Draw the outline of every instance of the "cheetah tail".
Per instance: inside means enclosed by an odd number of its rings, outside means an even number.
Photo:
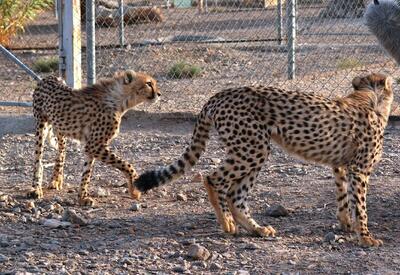
[[[182,176],[185,172],[194,166],[200,157],[201,153],[205,152],[206,142],[209,138],[209,134],[211,126],[211,120],[207,114],[206,108],[203,108],[197,120],[190,144],[180,158],[173,163],[165,167],[155,170],[146,171],[135,180],[134,184],[136,188],[143,192],[159,186],[166,184],[175,180]]]

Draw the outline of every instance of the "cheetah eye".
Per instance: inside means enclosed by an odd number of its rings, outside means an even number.
[[[149,81],[145,83],[147,84],[145,85],[147,85],[152,88],[152,83],[153,82]]]

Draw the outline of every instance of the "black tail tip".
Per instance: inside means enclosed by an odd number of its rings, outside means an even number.
[[[159,177],[157,177],[157,175],[156,171],[147,171],[141,175],[134,181],[134,185],[139,191],[144,192],[145,192],[156,187],[160,185],[159,182]]]

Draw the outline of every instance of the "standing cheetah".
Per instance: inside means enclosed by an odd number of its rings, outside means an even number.
[[[214,126],[226,150],[227,157],[215,171],[205,178],[204,183],[211,203],[215,210],[216,216],[224,231],[232,234],[237,232],[237,224],[259,236],[274,236],[275,230],[270,226],[264,227],[259,225],[251,217],[247,203],[247,197],[263,164],[271,151],[271,139],[291,154],[299,156],[303,159],[331,166],[335,177],[337,205],[337,217],[342,229],[356,231],[361,245],[370,246],[382,245],[382,241],[372,237],[368,230],[367,223],[366,196],[369,178],[374,166],[380,158],[383,144],[383,135],[388,119],[393,98],[391,78],[380,74],[371,74],[364,77],[356,77],[353,81],[354,92],[342,98],[331,99],[316,95],[303,93],[298,91],[287,91],[272,87],[245,87],[225,90],[212,97],[205,105],[199,115],[190,144],[180,158],[174,163],[159,170],[148,171],[135,180],[134,184],[137,189],[144,191],[172,181],[181,176],[196,163],[204,150],[211,126]]]
[[[128,186],[131,196],[136,199],[140,199],[140,193],[132,187],[132,180],[138,176],[132,165],[118,156],[110,150],[109,144],[118,134],[122,116],[129,109],[143,102],[151,102],[157,100],[160,94],[156,81],[147,74],[129,70],[115,73],[113,78],[99,80],[96,84],[78,90],[74,90],[63,84],[53,76],[45,78],[39,83],[33,94],[33,110],[36,121],[36,142],[33,190],[27,194],[29,198],[43,198],[42,184],[43,172],[42,160],[44,141],[46,131],[51,126],[58,139],[58,152],[51,181],[50,188],[61,189],[63,184],[63,168],[65,159],[66,137],[72,138],[81,142],[84,146],[84,151],[86,155],[79,194],[79,204],[84,205],[94,205],[94,200],[88,195],[88,187],[95,159],[98,159],[122,171],[128,179]]]

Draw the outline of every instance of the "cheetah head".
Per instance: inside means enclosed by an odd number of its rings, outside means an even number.
[[[392,82],[393,82],[392,78],[383,74],[377,73],[373,73],[363,77],[355,77],[352,82],[353,87],[356,92],[360,92],[370,99],[370,103],[375,110],[381,113],[385,116],[389,116],[391,106],[393,99]]]
[[[122,89],[123,97],[133,102],[130,105],[134,106],[140,103],[145,102],[154,102],[158,100],[159,96],[161,96],[156,80],[149,75],[145,73],[141,72],[135,72],[131,70],[124,71],[119,71],[115,73],[114,78],[122,85]]]
[[[361,90],[373,91],[378,92],[383,90],[390,91],[392,90],[392,78],[383,74],[377,73],[372,73],[372,74],[362,77],[355,77],[352,82],[353,88],[356,90],[363,91]]]

